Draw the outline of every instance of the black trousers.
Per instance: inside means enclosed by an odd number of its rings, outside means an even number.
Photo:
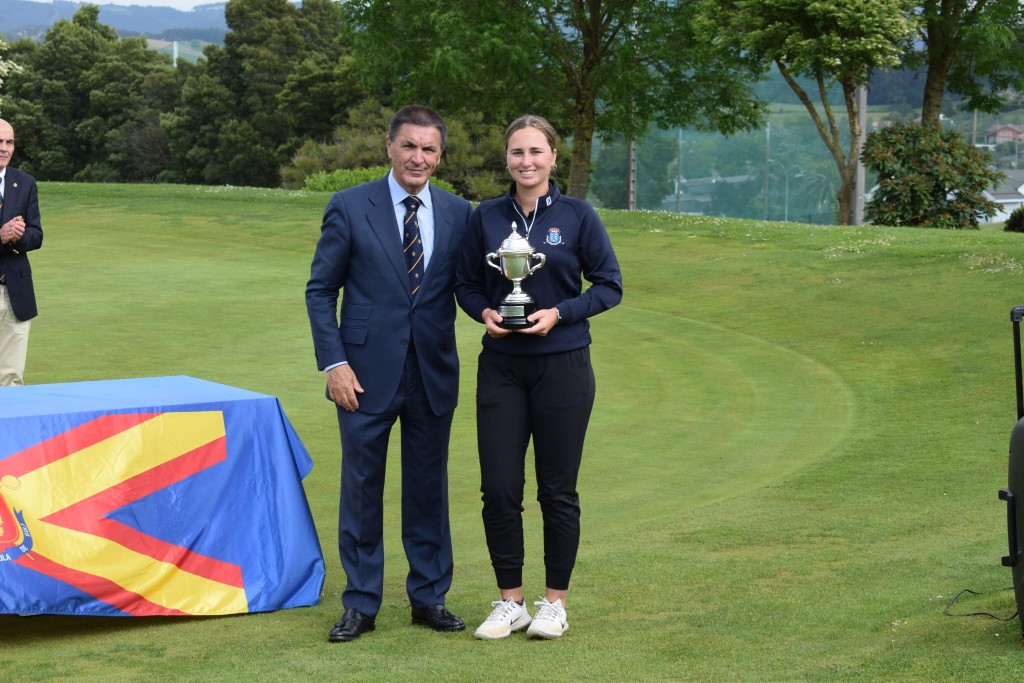
[[[596,386],[588,346],[574,351],[540,356],[511,356],[485,349],[479,355],[477,383],[477,426],[485,534],[499,589],[521,587],[524,561],[523,523],[526,452],[532,436],[539,501],[543,522],[546,587],[558,590],[568,589],[580,539],[580,504],[576,488],[586,431],[593,406]]]

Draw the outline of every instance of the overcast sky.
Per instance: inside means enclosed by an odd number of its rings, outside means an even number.
[[[107,4],[128,6],[129,5],[169,7],[180,10],[190,10],[199,5],[212,4],[210,0],[90,0],[92,4],[100,5],[101,6]],[[84,0],[72,0],[81,4]],[[45,2],[50,0],[35,0]]]

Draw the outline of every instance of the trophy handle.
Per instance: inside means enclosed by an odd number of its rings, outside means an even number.
[[[546,262],[546,254],[539,252],[537,252],[530,255],[530,256],[535,258],[539,258],[539,262],[529,268],[529,274],[531,275],[537,270],[544,266]]]
[[[486,255],[485,260],[486,264],[502,272],[502,268],[494,261],[500,257],[497,253],[493,252]]]

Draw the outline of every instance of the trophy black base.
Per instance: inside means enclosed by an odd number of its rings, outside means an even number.
[[[532,301],[520,304],[501,304],[498,308],[498,313],[503,317],[503,321],[499,325],[502,329],[515,330],[531,327],[534,323],[528,321],[527,317],[532,314],[537,310],[537,306],[535,302]]]

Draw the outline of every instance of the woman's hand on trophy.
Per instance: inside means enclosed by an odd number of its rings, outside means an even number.
[[[512,331],[500,327],[503,318],[498,312],[493,309],[487,308],[482,313],[482,319],[485,325],[488,336],[495,338],[500,338],[508,335]]]
[[[539,336],[544,336],[559,322],[558,311],[554,308],[539,310],[528,316],[527,320],[533,324],[529,327],[517,331],[524,334],[531,334]]]

